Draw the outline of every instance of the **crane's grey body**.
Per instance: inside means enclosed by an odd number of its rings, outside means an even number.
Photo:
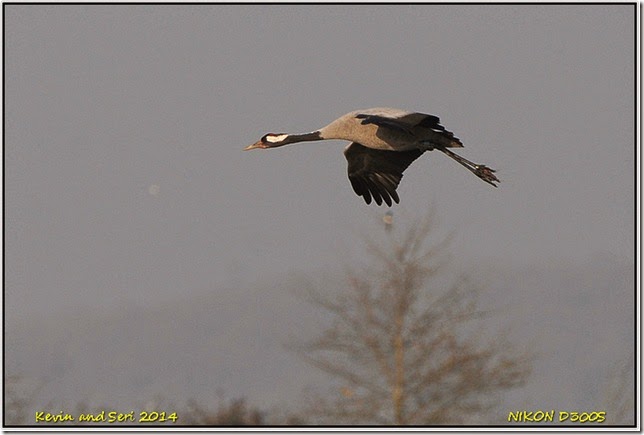
[[[459,140],[455,141],[445,136],[445,130],[432,129],[430,125],[439,125],[438,118],[420,113],[390,108],[371,108],[373,109],[357,110],[344,115],[319,130],[322,138],[327,139],[341,139],[359,143],[366,147],[377,150],[404,151],[416,149],[431,149],[431,143],[447,147],[463,147]],[[371,117],[376,117],[393,121],[390,125],[381,125],[363,122]],[[428,120],[436,122],[431,122],[424,126],[423,121]]]
[[[257,142],[245,148],[247,150],[258,148],[273,148],[298,142],[339,139],[352,141],[343,151],[348,162],[349,179],[356,194],[362,196],[368,205],[373,199],[379,206],[384,202],[391,207],[392,201],[399,203],[399,198],[396,191],[404,170],[417,158],[425,152],[437,149],[452,158],[489,184],[496,186],[493,182],[498,182],[493,170],[484,165],[478,165],[452,152],[448,148],[463,148],[462,142],[442,126],[438,117],[432,115],[389,108],[371,108],[347,113],[319,130],[302,134],[268,133]]]

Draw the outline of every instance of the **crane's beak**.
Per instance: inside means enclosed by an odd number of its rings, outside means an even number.
[[[248,146],[243,149],[244,151],[259,148],[266,148],[266,145],[260,140],[253,144]]]

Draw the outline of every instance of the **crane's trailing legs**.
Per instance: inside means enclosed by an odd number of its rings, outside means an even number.
[[[434,147],[444,153],[465,167],[484,181],[496,187],[498,186],[493,182],[499,182],[499,180],[494,174],[495,170],[488,167],[484,165],[476,164],[462,157],[448,149],[443,147]]]

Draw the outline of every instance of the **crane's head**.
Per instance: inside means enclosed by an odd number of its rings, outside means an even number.
[[[289,134],[280,133],[269,133],[265,135],[259,140],[255,143],[244,148],[244,150],[249,150],[259,148],[265,149],[266,148],[278,147],[290,143],[286,140],[289,138]]]

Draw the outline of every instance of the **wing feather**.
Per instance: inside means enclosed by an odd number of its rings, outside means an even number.
[[[424,152],[420,150],[399,151],[377,150],[368,148],[354,141],[345,149],[344,153],[348,163],[348,177],[356,194],[363,197],[366,203],[370,205],[372,198],[378,205],[382,205],[383,200],[387,205],[392,206],[392,201],[398,204],[400,200],[396,190],[402,178],[404,170]]]
[[[388,128],[409,134],[413,134],[412,126],[395,118],[391,118],[375,115],[362,114],[358,114],[355,118],[362,119],[361,124],[365,125],[368,124],[373,124],[379,126]]]
[[[415,136],[418,132],[417,127],[419,127],[430,130],[439,135],[445,138],[457,142],[452,146],[462,146],[462,142],[451,132],[447,130],[440,123],[439,117],[432,115],[415,112],[390,113],[384,112],[380,113],[358,113],[355,118],[362,119],[361,124],[373,124],[383,128],[387,128]]]
[[[368,189],[370,193],[377,205],[382,205],[382,196],[377,185],[367,176],[363,180]]]
[[[363,182],[361,178],[357,177],[350,177],[349,179],[354,191],[358,196],[362,196],[367,204],[370,204],[372,199],[368,189]]]

